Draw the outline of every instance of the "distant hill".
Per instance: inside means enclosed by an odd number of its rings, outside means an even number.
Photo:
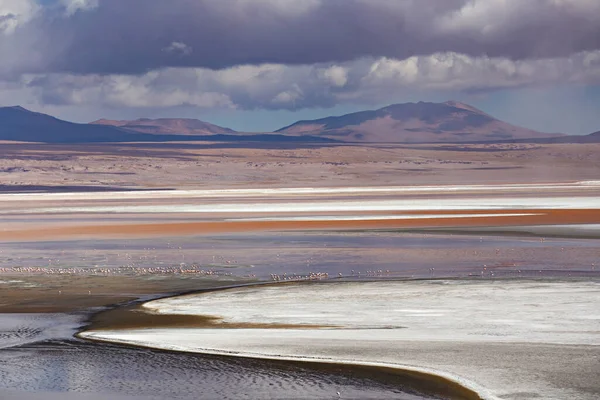
[[[150,142],[199,141],[252,142],[273,143],[318,142],[323,143],[334,142],[330,139],[310,136],[292,136],[281,134],[239,134],[229,130],[205,123],[205,129],[214,129],[218,133],[203,134],[194,134],[187,132],[183,134],[169,133],[146,133],[107,124],[81,124],[64,121],[48,115],[31,111],[19,106],[0,107],[0,141],[13,141],[51,143],[95,143],[118,142]],[[172,127],[178,124],[165,124]],[[191,124],[188,129],[193,129]]]
[[[230,134],[237,133],[233,130],[222,127],[199,120],[195,119],[148,119],[144,118],[131,121],[126,120],[122,121],[101,119],[93,122],[90,124],[112,126],[127,130],[132,131],[150,134],[167,134],[190,135]]]
[[[122,141],[129,138],[129,134],[116,128],[112,127],[73,123],[57,119],[48,115],[29,111],[22,107],[18,106],[12,107],[0,107],[0,140],[22,141],[29,142],[64,143],[87,142]]]
[[[543,144],[560,143],[584,144],[587,143],[600,143],[600,131],[587,135],[573,135],[557,137],[549,138],[542,138],[533,140],[529,140],[530,142]],[[519,141],[523,143],[523,140]]]
[[[396,104],[376,110],[358,112],[336,117],[328,117],[322,119],[299,121],[276,132],[293,135],[311,135],[347,141],[413,143],[476,142],[514,140],[529,138],[557,137],[563,135],[542,133],[503,122],[469,105],[453,101],[442,103],[431,103],[427,102]]]

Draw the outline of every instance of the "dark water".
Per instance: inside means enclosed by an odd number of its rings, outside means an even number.
[[[3,400],[24,399],[69,399],[80,400],[123,399],[310,399],[397,399],[411,400],[440,398],[430,395],[423,395],[411,390],[392,375],[371,370],[358,370],[346,367],[312,367],[308,364],[293,364],[281,362],[165,352],[75,341],[48,341],[0,350],[0,396]]]

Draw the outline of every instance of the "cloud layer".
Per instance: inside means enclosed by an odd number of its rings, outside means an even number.
[[[440,91],[487,91],[503,88],[570,83],[600,84],[600,2],[596,0],[189,0],[56,0],[42,5],[34,0],[0,0],[0,80],[5,94],[20,90],[46,104],[97,105],[116,107],[172,107],[187,105],[199,107],[289,109],[330,106],[346,102],[381,102],[393,98],[394,93],[415,88]]]
[[[564,83],[581,84],[600,83],[600,51],[578,53],[568,58],[514,61],[504,58],[472,57],[456,53],[439,53],[428,56],[416,56],[403,60],[385,58],[365,59],[338,64],[324,64],[293,66],[278,64],[246,65],[217,70],[202,68],[166,68],[139,75],[94,75],[52,74],[28,75],[22,78],[21,84],[36,93],[45,104],[68,105],[98,104],[107,107],[173,107],[184,105],[206,108],[273,109],[296,109],[314,107],[328,107],[342,103],[378,103],[391,101],[398,92],[409,90],[460,92],[476,92]]]
[[[504,57],[514,59],[566,57],[572,53],[600,49],[600,3],[596,0],[417,0],[173,0],[168,2],[161,0],[63,0],[64,9],[36,7],[32,0],[2,0],[13,7],[6,6],[5,15],[14,14],[3,30],[12,32],[0,40],[32,43],[35,50],[43,54],[41,63],[22,63],[21,67],[32,72],[114,73],[137,74],[164,67],[201,67],[217,69],[246,64],[306,64],[347,61],[365,57],[383,57],[399,59],[442,52],[454,52],[472,56]],[[163,51],[175,45],[186,51]]]

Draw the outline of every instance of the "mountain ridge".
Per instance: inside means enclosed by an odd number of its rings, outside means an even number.
[[[191,135],[224,134],[233,134],[238,133],[231,129],[223,127],[196,119],[184,118],[161,118],[155,119],[142,118],[134,120],[118,120],[100,119],[92,122],[89,124],[98,125],[112,126],[131,131],[152,134],[168,134]]]
[[[563,135],[542,133],[505,123],[470,105],[454,101],[442,103],[416,103],[394,104],[375,110],[361,111],[340,116],[332,116],[314,120],[302,120],[271,133],[249,133],[239,132],[195,119],[171,118],[124,120],[113,120],[101,119],[88,124],[68,122],[49,115],[28,110],[20,106],[0,107],[0,140],[51,143],[157,142],[191,141],[258,142],[319,142],[324,143],[347,142],[370,143],[481,143],[514,142],[549,143],[591,143],[600,142],[600,131],[587,135]]]
[[[340,116],[334,116],[312,120],[302,120],[278,130],[275,132],[295,135],[308,134],[360,142],[395,142],[399,143],[476,142],[555,137],[561,134],[544,133],[506,123],[470,105],[455,101],[449,101],[442,103],[421,102],[393,104],[379,109],[361,111]]]
[[[92,142],[102,141],[106,138],[119,139],[127,135],[126,133],[115,128],[93,126],[65,121],[49,115],[28,110],[21,106],[12,106],[8,107],[0,107],[0,139],[12,141],[70,143],[81,141]]]
[[[97,124],[80,124],[62,120],[46,114],[34,112],[19,106],[12,106],[8,107],[0,107],[0,141],[51,143],[113,143],[136,142],[214,141],[233,142],[290,142],[310,142],[329,143],[335,141],[331,139],[315,137],[309,135],[301,137],[277,134],[250,134],[240,135],[236,133],[196,134],[155,134],[139,132],[114,126]]]

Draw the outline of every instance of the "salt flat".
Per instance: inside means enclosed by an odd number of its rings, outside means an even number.
[[[141,237],[205,235],[219,233],[298,230],[343,229],[395,229],[475,226],[480,227],[582,224],[600,224],[600,181],[575,181],[537,184],[439,185],[415,185],[399,186],[296,188],[218,189],[83,193],[42,193],[0,194],[0,220],[4,228],[0,233],[0,241],[63,240],[70,238]]]
[[[337,201],[262,203],[242,203],[234,204],[222,203],[200,204],[164,205],[132,205],[100,206],[36,208],[28,209],[23,213],[59,213],[63,212],[76,213],[231,213],[254,212],[346,212],[369,211],[410,211],[433,210],[476,210],[521,209],[597,209],[600,205],[597,196],[571,198],[567,197],[540,198],[532,196],[527,197],[488,199],[439,199],[434,202],[428,199],[414,200],[405,199],[399,200],[369,200],[353,201],[349,200]]]
[[[160,328],[90,331],[80,334],[84,338],[173,350],[255,357],[296,359],[392,366],[430,372],[453,379],[480,392],[484,399],[596,399],[600,391],[597,375],[600,351],[600,283],[585,281],[448,281],[366,282],[280,285],[228,290],[152,301],[143,305],[146,312],[166,314],[208,315],[218,318],[221,324],[241,324],[245,329],[178,329]],[[272,329],[247,329],[248,324],[274,324]],[[329,326],[323,330],[306,326]]]
[[[600,181],[579,181],[577,182],[563,182],[540,184],[507,184],[485,185],[424,185],[353,187],[328,187],[323,188],[313,187],[279,188],[212,189],[184,190],[150,190],[103,192],[47,193],[10,193],[0,194],[0,201],[58,199],[112,200],[119,199],[154,199],[179,197],[195,198],[218,197],[241,197],[291,195],[305,195],[364,194],[373,194],[434,193],[439,192],[468,194],[470,192],[490,191],[503,192],[541,191],[552,192],[569,189],[594,190],[600,188]]]

